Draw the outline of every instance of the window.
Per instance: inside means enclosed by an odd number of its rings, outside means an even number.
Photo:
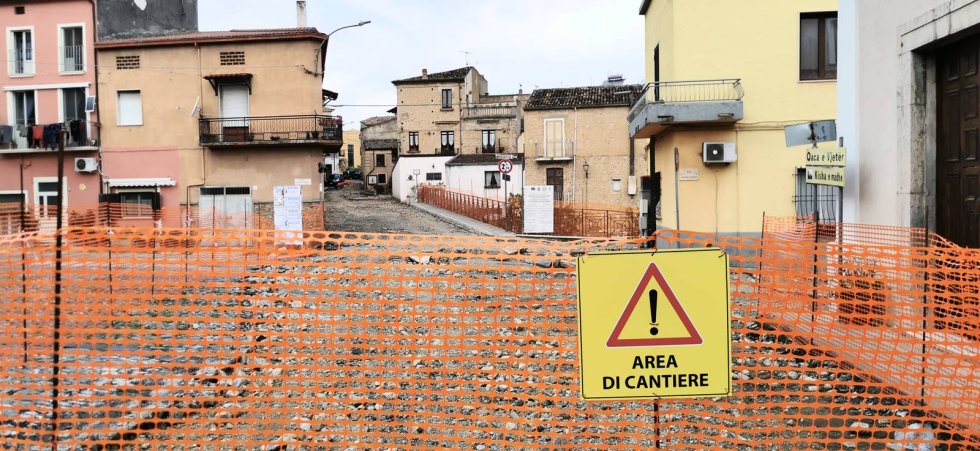
[[[66,88],[62,89],[63,111],[63,122],[68,122],[74,120],[85,120],[85,107],[86,97],[84,88]]]
[[[485,171],[485,189],[496,189],[500,188],[500,175],[499,171]]]
[[[26,193],[20,192],[2,192],[0,195],[0,205],[7,204],[18,204],[23,201],[26,205]]]
[[[612,191],[615,192],[620,192],[622,188],[622,180],[620,179],[613,179],[612,182]]]
[[[796,189],[796,194],[793,199],[796,206],[797,216],[804,216],[815,215],[818,220],[836,221],[839,208],[838,203],[840,202],[838,187],[832,186],[809,184],[805,181],[807,177],[806,168],[797,168]]]
[[[565,155],[564,142],[564,119],[547,119],[544,121],[545,135],[544,139],[545,145],[543,156],[554,157],[560,157]]]
[[[31,29],[24,29],[20,30],[12,30],[9,35],[8,48],[10,55],[9,73],[12,75],[23,76],[33,75],[34,71],[33,38]]]
[[[143,124],[141,96],[141,91],[137,90],[131,91],[117,91],[117,124],[121,126],[134,126]]]
[[[385,155],[380,153],[379,153],[375,155],[375,165],[378,167],[385,167],[386,165],[385,159]]]
[[[15,15],[21,15],[25,14],[25,7],[23,6],[16,6],[15,9]]]
[[[36,124],[35,105],[35,91],[13,91],[12,94],[14,105],[14,117],[15,125],[23,126]]]
[[[419,152],[419,132],[409,132],[408,143],[410,153],[411,152]]]
[[[348,159],[347,165],[349,168],[354,166],[355,164],[354,149],[354,145],[352,144],[348,144],[347,153],[347,161]]]
[[[801,15],[800,22],[800,80],[831,80],[836,79],[837,71],[837,12],[826,12],[824,13],[805,13]]]
[[[442,173],[433,173],[429,172],[431,173],[426,173],[426,181],[441,181],[442,179]]]
[[[454,145],[454,131],[441,131],[441,150],[443,153],[447,153],[451,154],[455,152]]]
[[[120,193],[121,213],[122,217],[127,218],[145,218],[153,216],[153,208],[155,192],[147,191],[141,191],[139,192],[126,192]]]
[[[37,215],[42,218],[56,217],[55,209],[59,203],[66,205],[65,199],[58,193],[58,183],[56,177],[35,177],[34,181],[35,183],[35,205],[37,209]],[[63,190],[67,191],[67,180],[63,178]]]
[[[452,109],[452,89],[442,89],[442,109]]]
[[[386,174],[378,174],[377,177],[377,184],[385,184],[386,182]]]
[[[496,153],[495,138],[495,130],[482,130],[482,147],[483,153]]]
[[[81,26],[70,26],[61,28],[60,71],[66,73],[84,72],[84,64],[84,43],[83,30]]]

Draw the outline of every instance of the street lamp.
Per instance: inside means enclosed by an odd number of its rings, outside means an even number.
[[[588,188],[589,168],[589,164],[587,160],[583,162],[583,168],[585,175],[585,180],[586,178],[585,185],[585,206],[587,209],[588,199]]]
[[[340,27],[326,34],[328,38],[333,34],[338,31],[343,29],[357,27],[365,25],[371,23],[370,19],[369,21],[362,21],[356,24],[353,24]]]

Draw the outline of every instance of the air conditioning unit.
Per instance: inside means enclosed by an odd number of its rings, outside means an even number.
[[[98,171],[98,160],[95,158],[75,158],[75,166],[76,172],[89,173]]]
[[[704,164],[729,164],[737,161],[736,146],[735,142],[703,142],[702,154]]]

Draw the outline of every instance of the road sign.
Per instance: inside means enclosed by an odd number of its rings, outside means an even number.
[[[787,147],[791,147],[808,144],[812,145],[817,142],[837,141],[836,124],[835,120],[824,120],[788,126],[784,127],[784,131]]]
[[[503,174],[507,174],[511,172],[513,168],[513,163],[509,160],[500,160],[498,163],[498,167],[499,171]]]
[[[806,183],[811,184],[844,187],[845,185],[845,171],[843,167],[806,167]]]
[[[807,148],[806,167],[825,166],[846,166],[846,149],[842,148]]]
[[[722,250],[715,248],[638,252],[594,253],[578,258],[580,373],[581,396],[586,399],[654,398],[722,396],[731,394],[728,258]]]

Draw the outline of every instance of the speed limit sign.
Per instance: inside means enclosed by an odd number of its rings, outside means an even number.
[[[513,168],[513,163],[509,160],[502,160],[498,162],[498,167],[499,171],[503,174],[507,174],[511,172]]]

